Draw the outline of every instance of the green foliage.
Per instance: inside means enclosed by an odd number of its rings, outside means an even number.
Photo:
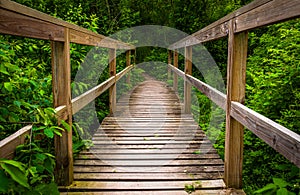
[[[268,184],[262,188],[254,192],[254,194],[273,195],[271,194],[282,195],[296,195],[296,193],[292,192],[290,192],[287,188],[292,184],[287,183],[285,180],[278,178],[273,178],[273,183]]]

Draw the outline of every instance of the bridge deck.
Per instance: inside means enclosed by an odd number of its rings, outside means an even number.
[[[205,136],[204,132],[200,129],[190,114],[183,114],[180,102],[176,94],[162,82],[152,80],[144,82],[134,89],[131,94],[124,96],[118,101],[117,110],[113,116],[106,117],[98,130],[93,137],[94,146],[90,150],[81,152],[74,162],[74,181],[71,186],[59,188],[63,194],[139,194],[187,194],[186,190],[195,188],[197,194],[225,194],[225,185],[222,179],[224,168],[224,164],[210,142]]]

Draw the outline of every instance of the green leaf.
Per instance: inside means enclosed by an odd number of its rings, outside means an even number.
[[[273,183],[280,187],[280,188],[284,188],[289,185],[288,184],[285,180],[284,180],[280,178],[273,178]]]
[[[5,174],[3,170],[0,170],[0,182],[1,180],[0,185],[0,192],[7,192],[8,190],[9,180]]]
[[[46,128],[44,131],[44,133],[47,137],[52,138],[54,137],[54,134],[52,130],[50,129],[52,128]]]
[[[277,185],[276,185],[272,183],[273,184],[268,184],[262,188],[254,192],[254,194],[259,194],[264,193],[268,191],[274,190],[274,192],[277,188]]]
[[[15,103],[13,104],[20,108],[21,104],[21,102],[16,100],[17,101],[12,102]]]
[[[10,92],[13,90],[13,87],[11,83],[9,82],[5,82],[4,85],[5,89]]]
[[[70,125],[66,122],[63,120],[61,120],[61,123],[66,130],[69,131],[71,130]]]
[[[281,189],[277,190],[276,195],[289,195],[289,193],[287,189],[285,188],[279,188]]]
[[[1,167],[12,177],[12,179],[21,185],[29,189],[30,187],[27,181],[27,179],[25,175],[25,172],[20,169],[17,167],[10,164],[1,163]]]
[[[25,172],[25,170],[24,165],[20,162],[12,160],[2,159],[0,159],[0,164],[9,164],[18,168],[23,172]]]

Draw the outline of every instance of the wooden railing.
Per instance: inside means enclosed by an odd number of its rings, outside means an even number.
[[[100,35],[88,30],[61,20],[8,0],[0,0],[0,33],[5,34],[47,40],[51,40],[52,60],[52,77],[53,99],[53,104],[58,116],[58,121],[62,120],[67,120],[70,125],[72,125],[72,115],[77,112],[105,91],[109,89],[109,95],[110,111],[113,112],[116,105],[116,82],[134,67],[130,63],[130,50],[135,50],[134,46]],[[104,82],[81,95],[71,100],[71,79],[70,56],[70,43],[80,44],[108,48],[109,62],[109,68],[110,78]],[[56,136],[55,138],[56,174],[57,183],[61,185],[68,185],[72,183],[73,177],[73,165],[72,142],[72,131],[64,131],[62,137]],[[0,157],[5,157],[9,158],[13,157],[16,146],[24,142],[24,136],[29,133],[31,126],[27,126],[8,138],[0,141]],[[116,75],[116,49],[121,49],[126,50],[126,63],[127,67]]]
[[[191,84],[198,89],[220,107],[226,111],[226,130],[225,153],[225,181],[228,188],[242,189],[242,183],[243,145],[243,130],[245,126],[260,138],[300,168],[300,136],[292,131],[280,125],[243,105],[245,98],[246,67],[248,40],[247,32],[248,30],[295,18],[300,16],[300,5],[299,0],[257,0],[228,15],[193,34],[175,43],[169,47],[169,68],[173,70],[174,74],[174,88],[177,89],[177,75],[185,79],[184,90],[184,106],[186,112],[190,112],[191,100]],[[192,71],[192,46],[217,39],[228,36],[228,53],[227,76],[227,95],[224,94],[203,82],[191,76]],[[178,69],[178,48],[185,48],[185,68],[184,72]],[[172,52],[174,53],[174,65],[171,64]]]

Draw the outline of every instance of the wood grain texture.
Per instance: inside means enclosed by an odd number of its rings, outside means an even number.
[[[191,111],[191,96],[192,88],[190,84],[185,79],[184,84],[184,109],[185,113],[190,113]],[[191,75],[192,73],[192,47],[185,47],[185,76],[187,75]]]
[[[132,45],[115,40],[93,32],[89,30],[67,22],[30,8],[19,4],[15,2],[7,0],[0,0],[0,19],[1,23],[0,28],[0,32],[6,34],[11,34],[21,36],[41,39],[45,39],[59,41],[64,41],[63,34],[64,27],[70,29],[71,33],[70,41],[74,43],[90,45],[106,47],[107,48],[134,49],[135,47]]]
[[[231,115],[237,120],[250,130],[261,139],[265,141],[269,145],[284,156],[290,161],[300,168],[300,135],[299,135],[277,123],[258,113],[237,102],[231,102]]]
[[[64,42],[51,42],[52,56],[52,75],[53,105],[56,109],[56,107],[66,105],[67,118],[69,125],[72,126],[72,118],[71,95],[71,75],[70,58],[70,54],[69,29],[65,27],[65,38]],[[68,131],[66,130],[62,132],[62,136],[55,136],[54,141],[55,148],[56,166],[55,172],[56,176],[56,182],[61,185],[69,185],[73,180],[73,164],[72,141],[72,130]]]
[[[257,0],[233,12],[213,23],[204,28],[181,40],[173,44],[168,48],[172,50],[198,44],[228,36],[229,21],[232,20],[234,21],[235,25],[234,31],[235,33],[249,30],[272,24],[299,17],[300,15],[300,5],[298,0],[290,0],[286,1],[278,0]]]
[[[197,181],[200,185],[196,187],[198,193],[210,194],[223,192],[225,186],[222,179],[224,167],[223,163],[210,141],[206,138],[204,133],[195,122],[191,114],[184,114],[181,104],[175,92],[164,83],[156,80],[147,80],[141,83],[126,95],[122,96],[117,105],[116,111],[113,116],[106,117],[92,139],[95,145],[88,150],[82,151],[74,163],[74,173],[75,181],[72,185],[65,187],[60,187],[61,193],[85,192],[90,194],[97,193],[116,193],[120,194],[127,193],[132,194],[139,193],[146,193],[165,194],[172,191],[173,193],[186,194],[184,190],[186,184],[192,184],[196,186]],[[175,109],[179,113],[174,114]]]
[[[26,16],[13,12],[8,11],[4,9],[0,8],[0,33],[19,36],[41,39],[45,40],[64,41],[64,27],[57,25],[51,23],[46,21],[42,21],[37,19]]]
[[[6,138],[0,141],[0,158],[13,159],[13,158],[15,155],[15,151],[17,146],[25,143],[25,139],[27,135],[30,135],[30,130],[31,132],[32,125],[29,125],[22,128],[13,134]]]
[[[232,188],[238,189],[242,189],[242,176],[243,154],[243,150],[244,126],[232,117],[230,112],[231,110],[231,101],[237,101],[244,104],[245,98],[246,67],[247,56],[248,38],[247,32],[237,33],[239,34],[234,34],[234,23],[232,19],[229,23],[228,55],[227,76],[227,93],[226,116],[226,126],[225,149],[225,175],[224,179],[226,183],[227,187]]]
[[[115,112],[116,108],[116,74],[116,49],[109,49],[108,55],[109,57],[109,73],[110,77],[113,77],[114,81],[114,82],[109,89],[109,106],[110,112],[111,114]]]

